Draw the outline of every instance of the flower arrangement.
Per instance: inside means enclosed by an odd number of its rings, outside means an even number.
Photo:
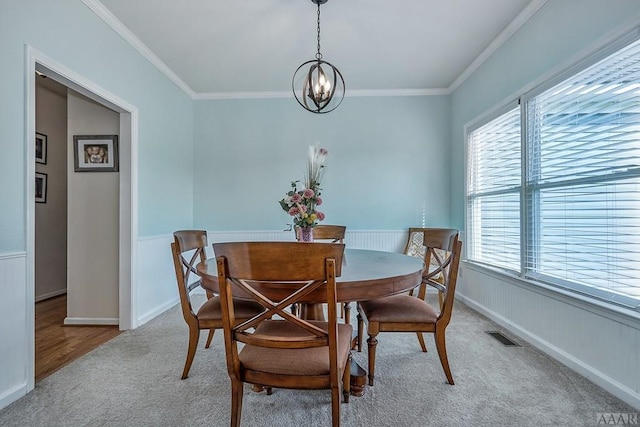
[[[305,180],[304,181],[304,189],[298,190],[298,185],[300,181],[291,181],[291,189],[279,203],[283,210],[293,217],[293,224],[302,228],[315,227],[319,221],[324,220],[325,216],[323,212],[317,210],[316,208],[322,204],[321,191],[320,184],[324,174],[326,158],[328,154],[327,149],[310,146]]]

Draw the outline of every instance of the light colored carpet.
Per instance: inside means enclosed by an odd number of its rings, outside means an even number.
[[[349,404],[342,404],[341,420],[343,426],[574,426],[597,425],[596,414],[600,412],[636,413],[636,410],[521,340],[504,333],[518,343],[521,347],[505,347],[484,331],[504,331],[492,322],[457,301],[447,336],[448,352],[455,385],[447,385],[431,335],[427,335],[428,353],[421,353],[415,334],[380,333],[377,357],[376,384],[367,388],[364,397],[352,397]],[[219,330],[210,349],[204,349],[204,332],[188,379],[180,380],[187,347],[187,328],[177,306],[142,327],[122,334],[38,383],[32,392],[0,412],[0,426],[228,426],[230,416],[230,385],[226,371],[222,334]],[[328,391],[275,390],[272,396],[254,393],[246,384],[242,418],[242,426],[330,426],[330,397]],[[367,366],[365,348],[362,353],[354,352],[354,357],[363,367]]]

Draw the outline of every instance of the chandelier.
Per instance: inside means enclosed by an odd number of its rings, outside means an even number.
[[[317,7],[317,52],[314,60],[310,60],[305,62],[298,67],[293,75],[292,84],[293,93],[297,101],[302,107],[311,112],[320,114],[332,111],[339,106],[344,97],[345,87],[344,80],[339,70],[332,64],[322,59],[322,55],[320,51],[320,5],[325,3],[329,0],[311,0]]]

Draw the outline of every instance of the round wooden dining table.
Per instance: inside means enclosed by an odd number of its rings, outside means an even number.
[[[398,253],[359,249],[345,249],[340,275],[336,278],[337,298],[339,302],[348,302],[369,300],[401,293],[414,288],[420,284],[425,263],[422,259]],[[196,269],[202,281],[202,287],[215,293],[219,293],[216,261],[214,257],[197,264]],[[320,292],[309,294],[305,300],[300,315],[309,319],[324,319],[324,313],[320,301],[326,297]],[[360,366],[352,364],[352,394],[357,396],[364,394],[364,377],[366,373]],[[264,288],[259,289],[268,297],[276,301],[280,295],[276,285],[269,290]],[[241,298],[241,294],[233,296]]]
[[[336,278],[337,296],[339,302],[364,301],[400,293],[412,289],[420,283],[425,262],[421,259],[398,253],[381,251],[358,249],[345,249],[340,276]],[[196,267],[197,273],[201,277],[203,288],[219,294],[216,261],[214,257],[200,263]],[[320,292],[309,296],[305,302],[314,303],[314,295],[320,300],[325,297]],[[272,289],[273,297],[277,300],[277,288]]]

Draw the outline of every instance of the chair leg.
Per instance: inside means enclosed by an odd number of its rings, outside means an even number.
[[[209,349],[214,336],[215,330],[216,329],[212,328],[209,331],[209,332],[205,346],[205,348]]]
[[[362,317],[360,313],[358,311],[357,318],[357,351],[360,352],[362,351],[363,341],[363,334],[364,322]]]
[[[369,386],[373,386],[374,384],[375,367],[376,349],[378,341],[376,336],[371,336],[367,339],[368,347],[368,365],[369,375],[368,373],[369,381]]]
[[[189,371],[193,361],[196,352],[197,346],[199,339],[200,331],[197,326],[190,326],[189,331],[189,340],[187,356],[181,379],[185,379],[188,377]]]
[[[342,381],[343,387],[343,400],[345,403],[349,403],[350,393],[351,393],[350,388],[351,373],[350,375],[351,368],[352,356],[351,352],[349,352],[347,363],[343,373]]]
[[[349,302],[347,302],[343,304],[342,310],[343,318],[345,319],[345,323],[348,324],[350,324],[350,316],[351,306]]]
[[[232,380],[232,397],[231,420],[231,427],[240,427],[241,415],[242,410],[243,392],[243,382],[236,380]]]
[[[423,334],[420,332],[416,332],[417,336],[423,352],[427,352],[426,344],[425,343]]]
[[[340,383],[337,373],[334,379],[332,379],[331,390],[331,397],[332,419],[332,427],[340,427],[340,407],[341,403],[340,394]]]
[[[445,330],[444,328],[440,330],[436,329],[434,336],[438,354],[441,364],[446,376],[447,380],[450,385],[454,385],[454,383],[450,369],[447,356],[445,338]]]

